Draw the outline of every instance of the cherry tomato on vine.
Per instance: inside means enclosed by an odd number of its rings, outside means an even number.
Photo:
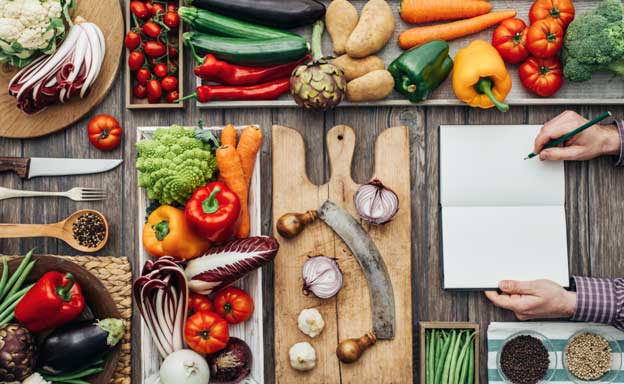
[[[563,28],[560,23],[553,19],[543,19],[545,20],[540,20],[530,26],[527,35],[527,48],[533,55],[539,58],[550,58],[555,56],[563,45],[563,37],[564,33]]]
[[[543,97],[548,97],[556,93],[561,87],[563,83],[563,68],[560,60],[556,57],[548,59],[540,59],[535,57],[531,57],[521,64],[518,71],[520,79],[524,87],[536,94]]]
[[[133,90],[133,95],[137,98],[142,99],[146,97],[147,95],[147,89],[145,85],[140,84],[136,84]]]
[[[169,104],[170,103],[174,103],[180,98],[178,90],[175,90],[168,93],[167,92],[166,99]]]
[[[131,71],[136,71],[142,67],[142,66],[145,62],[145,57],[143,53],[138,51],[131,51],[128,57],[128,65]]]
[[[101,150],[106,151],[112,150],[118,147],[121,141],[121,138],[123,131],[118,122],[114,117],[104,114],[94,116],[89,122],[87,130],[90,142],[95,147]]]
[[[162,87],[159,81],[157,80],[150,80],[147,84],[147,94],[148,102],[151,103],[158,103],[162,95]]]
[[[143,47],[145,54],[152,57],[156,57],[163,56],[166,52],[166,48],[164,44],[162,42],[158,41],[146,41]]]
[[[167,7],[167,11],[172,12],[177,12],[177,8],[178,9],[176,4],[169,4]]]
[[[217,293],[214,299],[215,312],[226,320],[229,324],[236,324],[248,320],[254,312],[254,304],[252,298],[243,290],[233,287],[229,287],[217,292]]]
[[[168,54],[170,57],[174,57],[178,55],[178,51],[176,47],[172,45],[169,45],[168,48]]]
[[[147,1],[144,3],[149,13],[150,14],[151,14],[153,5],[151,2],[152,1]]]
[[[165,13],[165,9],[163,5],[158,3],[156,3],[152,5],[151,14],[154,16],[158,16],[159,14],[163,14]]]
[[[515,64],[521,62],[526,59],[529,55],[528,49],[526,47],[526,38],[528,30],[526,24],[520,19],[512,18],[503,21],[494,31],[492,39],[492,44],[497,50],[506,63]]]
[[[155,64],[153,68],[153,72],[159,77],[162,78],[166,76],[167,76],[168,72],[167,65],[163,63],[157,63],[159,64]]]
[[[145,68],[141,68],[137,71],[136,76],[137,82],[142,85],[147,85],[147,83],[151,78],[151,73],[149,69]]]
[[[165,24],[166,25],[171,28],[176,28],[179,26],[180,22],[180,18],[178,14],[178,13],[169,11],[171,12],[166,13],[163,20]]]
[[[548,19],[553,19],[560,23],[564,29],[571,23],[575,16],[575,8],[571,0],[536,0],[531,7],[529,13],[530,22],[532,24],[539,20]]]
[[[133,50],[137,48],[141,45],[141,38],[140,34],[135,31],[130,30],[126,35],[124,41],[125,45],[128,50]]]
[[[162,88],[166,91],[170,92],[178,89],[178,80],[175,76],[168,75],[163,78],[161,82],[162,86]]]
[[[145,19],[149,16],[149,12],[147,7],[144,2],[133,0],[135,1],[131,1],[130,5],[130,9],[133,14],[137,17],[141,19]]]
[[[152,21],[148,21],[143,25],[142,29],[143,33],[152,38],[156,39],[159,37],[162,30],[162,27],[158,24]]]

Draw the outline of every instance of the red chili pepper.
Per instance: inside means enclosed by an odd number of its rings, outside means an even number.
[[[219,85],[215,86],[209,85],[202,85],[197,87],[195,93],[185,96],[177,101],[182,101],[191,98],[197,98],[199,102],[207,102],[215,100],[231,101],[242,100],[273,100],[290,90],[290,78],[287,77],[266,83],[250,86],[241,86]]]
[[[55,271],[51,271],[44,274],[19,302],[15,309],[15,316],[18,321],[26,326],[28,330],[35,333],[56,328],[70,322],[82,313],[85,303],[81,288],[70,273],[63,273]]]
[[[194,73],[203,80],[213,82],[229,85],[252,85],[284,77],[289,76],[298,65],[309,60],[311,56],[306,56],[297,61],[268,67],[251,67],[231,64],[218,59],[213,54],[207,54],[204,59],[201,65],[194,68]]]
[[[213,242],[218,243],[232,239],[235,235],[238,228],[241,208],[240,200],[235,193],[231,190],[222,182],[213,182],[205,186],[196,189],[186,205],[185,212],[186,219],[189,224],[195,233]]]

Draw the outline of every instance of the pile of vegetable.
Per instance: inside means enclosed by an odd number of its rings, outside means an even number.
[[[69,10],[75,8],[75,2],[71,0],[1,0],[0,5],[0,63],[7,63],[11,66],[22,67],[28,64],[41,55],[50,55],[56,51],[57,45],[66,35],[65,21],[70,24]]]
[[[125,35],[125,46],[129,50],[128,59],[128,65],[133,74],[133,95],[136,100],[147,99],[149,104],[160,103],[164,100],[168,103],[174,103],[180,96],[177,59],[179,46],[178,37],[178,31],[180,23],[180,17],[177,12],[177,1],[152,1],[132,0],[130,4],[132,29]]]
[[[474,382],[475,373],[475,350],[475,342],[476,332],[472,330],[446,329],[427,329],[425,336],[425,380],[427,384],[469,384]]]

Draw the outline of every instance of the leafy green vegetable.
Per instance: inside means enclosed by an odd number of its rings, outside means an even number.
[[[577,17],[569,26],[565,35],[563,52],[562,56],[564,67],[564,76],[573,81],[585,81],[590,80],[594,72],[603,71],[609,71],[620,77],[624,77],[624,13],[622,4],[620,0],[603,0],[595,9]]]
[[[164,205],[178,204],[184,206],[194,190],[212,180],[216,172],[216,160],[210,145],[196,138],[194,129],[189,129],[174,125],[169,128],[163,128],[157,129],[151,140],[143,140],[136,144],[137,158],[136,167],[139,172],[138,185],[147,189],[149,200],[157,200]]]

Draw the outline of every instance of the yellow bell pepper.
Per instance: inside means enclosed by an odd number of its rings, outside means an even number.
[[[142,239],[144,247],[150,255],[157,257],[168,256],[172,256],[179,259],[191,259],[202,255],[209,249],[211,245],[210,241],[203,239],[195,234],[187,223],[185,216],[184,211],[171,206],[164,205],[156,209],[149,215],[147,223],[143,227]]]
[[[471,106],[487,109],[496,106],[501,112],[505,112],[510,108],[504,101],[512,87],[512,81],[504,62],[497,50],[489,43],[483,40],[475,40],[466,47],[459,50],[456,56],[452,81],[456,96],[461,100]]]

